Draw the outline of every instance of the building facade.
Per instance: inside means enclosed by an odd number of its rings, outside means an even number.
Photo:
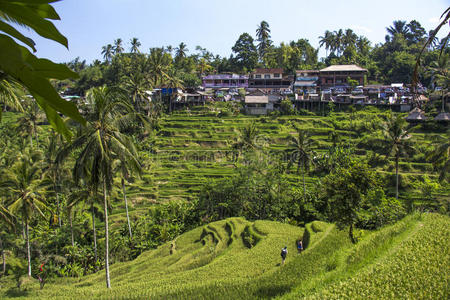
[[[202,86],[205,88],[217,89],[226,88],[248,88],[248,84],[249,78],[247,75],[227,74],[217,74],[213,75],[209,75],[202,77]]]
[[[320,70],[319,76],[320,78],[320,85],[322,89],[326,88],[344,86],[342,87],[349,86],[347,80],[349,78],[358,82],[358,85],[364,85],[364,77],[367,73],[367,69],[362,68],[356,65],[333,65],[326,68]]]
[[[295,81],[293,86],[294,88],[294,93],[299,94],[307,94],[316,93],[319,79],[319,75],[320,71],[318,70],[297,70],[296,72],[296,76]]]
[[[283,69],[280,68],[276,69],[265,69],[259,68],[250,74],[248,87],[251,89],[259,89],[269,93],[286,91],[291,88],[293,81],[293,76],[283,75]]]

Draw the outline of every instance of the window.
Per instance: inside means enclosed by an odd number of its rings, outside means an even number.
[[[275,73],[274,76],[274,78],[280,78],[280,74],[279,73]]]
[[[270,74],[265,74],[264,77],[266,79],[270,79]]]
[[[260,74],[256,74],[258,75],[255,75],[256,80],[257,79],[261,79],[261,75]]]

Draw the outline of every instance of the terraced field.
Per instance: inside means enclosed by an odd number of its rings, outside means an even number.
[[[49,282],[42,291],[37,281],[27,281],[19,292],[15,287],[11,277],[1,280],[0,291],[1,295],[29,299],[150,299],[255,299],[279,297],[285,299],[311,298],[316,299],[350,299],[372,297],[384,299],[401,298],[422,298],[448,299],[448,267],[450,263],[450,254],[448,250],[448,240],[450,236],[450,217],[434,214],[417,214],[408,217],[396,224],[374,232],[365,232],[356,246],[349,243],[346,232],[337,230],[334,225],[315,221],[304,228],[268,221],[249,222],[241,218],[233,218],[215,222],[193,230],[158,248],[144,253],[134,261],[111,265],[112,290],[104,288],[104,272],[77,279],[63,278]],[[280,248],[287,244],[289,252],[285,266],[280,266]],[[303,238],[306,249],[302,254],[295,253],[295,242],[299,237]]]
[[[383,113],[376,111],[366,111],[358,112],[350,121],[350,113],[336,113],[334,118],[311,115],[306,116],[256,117],[242,115],[222,117],[218,116],[217,108],[211,107],[199,107],[188,112],[184,111],[179,111],[161,121],[161,129],[154,138],[149,138],[146,147],[151,150],[141,151],[146,159],[146,170],[143,178],[128,186],[128,190],[134,209],[142,208],[153,202],[163,202],[176,199],[194,200],[196,195],[205,183],[209,181],[233,175],[235,171],[235,164],[232,159],[231,146],[238,136],[240,130],[254,121],[261,134],[256,138],[259,144],[274,152],[280,152],[286,149],[289,134],[295,134],[294,125],[308,130],[313,134],[313,138],[317,140],[317,153],[323,153],[328,150],[332,143],[329,139],[329,133],[334,130],[339,134],[342,142],[356,146],[356,155],[365,156],[370,153],[364,148],[364,140],[372,136],[373,132],[350,130],[350,123],[369,126],[371,122],[379,124],[382,120]],[[400,163],[400,174],[407,177],[416,178],[425,174],[434,177],[431,164],[427,163],[423,157],[408,157],[407,161],[402,159]],[[417,140],[417,145],[421,147],[430,143],[433,133],[412,133]],[[395,171],[392,166],[385,166],[378,169],[382,174],[392,175]],[[306,183],[311,186],[318,178],[311,175],[306,177]],[[292,182],[297,182],[298,178],[292,171],[289,177]],[[121,204],[120,200],[118,206],[120,212]],[[339,122],[339,126],[332,122]]]

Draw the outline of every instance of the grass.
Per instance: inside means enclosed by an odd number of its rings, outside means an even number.
[[[114,264],[111,268],[112,290],[104,288],[104,272],[80,278],[68,278],[54,279],[41,290],[36,280],[24,281],[21,291],[16,288],[12,277],[2,278],[0,292],[3,298],[11,297],[49,299],[143,299],[261,299],[265,298],[296,299],[302,298],[321,299],[405,298],[438,299],[448,298],[448,267],[450,263],[450,254],[448,250],[448,241],[450,237],[450,217],[436,214],[414,214],[395,224],[372,232],[363,232],[357,245],[349,243],[347,232],[338,230],[334,225],[317,221],[307,224],[305,228],[269,221],[250,222],[241,218],[232,218],[208,224],[188,232],[154,250],[145,252],[134,261]],[[280,267],[280,252],[284,244],[288,246],[289,253],[285,265]],[[295,241],[302,236],[306,248],[302,254],[296,254]]]

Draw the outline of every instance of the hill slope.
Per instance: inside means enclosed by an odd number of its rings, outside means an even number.
[[[347,233],[336,229],[334,225],[318,222],[309,223],[305,229],[269,221],[250,222],[240,218],[233,218],[212,223],[181,235],[177,239],[154,250],[146,252],[132,262],[116,264],[111,267],[112,290],[106,291],[103,272],[78,279],[58,279],[49,283],[41,291],[37,282],[28,282],[20,292],[14,286],[12,278],[3,279],[1,286],[2,297],[11,296],[29,298],[67,298],[162,299],[180,298],[201,299],[250,299],[280,297],[285,299],[310,298],[318,299],[337,298],[364,298],[370,295],[380,298],[448,298],[448,267],[450,263],[448,244],[450,233],[449,218],[441,215],[426,214],[410,216],[394,225],[366,234],[356,246],[348,242]],[[290,252],[285,266],[280,266],[279,249],[286,244]],[[295,250],[295,240],[302,236],[307,248],[300,256]]]

